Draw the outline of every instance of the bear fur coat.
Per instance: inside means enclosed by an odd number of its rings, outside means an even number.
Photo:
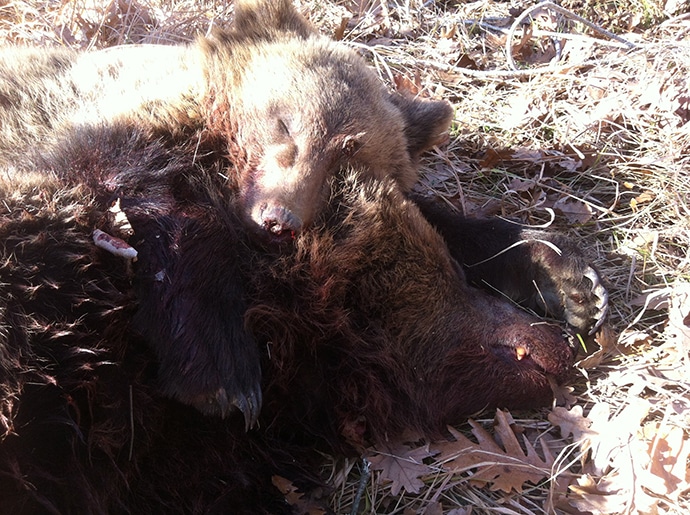
[[[552,402],[551,381],[566,381],[575,354],[559,323],[542,321],[504,300],[468,284],[491,283],[525,305],[558,315],[585,333],[600,324],[607,298],[597,276],[574,244],[558,235],[531,231],[502,220],[467,220],[429,199],[404,196],[394,181],[345,168],[329,182],[329,199],[312,226],[297,236],[290,248],[266,249],[250,237],[240,220],[237,193],[230,190],[221,174],[224,164],[214,156],[193,154],[194,142],[172,147],[128,126],[79,130],[59,145],[34,172],[3,171],[0,180],[0,513],[290,513],[291,509],[270,481],[276,474],[302,485],[315,482],[318,451],[355,453],[365,445],[382,443],[410,428],[430,437],[442,435],[446,426],[487,407],[528,408]],[[170,398],[171,370],[187,376],[190,399],[208,378],[194,364],[236,362],[235,368],[250,377],[258,371],[242,362],[249,351],[260,363],[263,406],[254,428],[247,431],[248,416],[231,412],[221,419]],[[124,236],[139,255],[134,263],[94,245],[93,229]],[[152,331],[168,326],[169,335],[196,331],[205,337],[165,353],[150,344]],[[233,332],[239,319],[250,339]]]

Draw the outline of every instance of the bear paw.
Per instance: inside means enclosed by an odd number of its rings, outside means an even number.
[[[564,284],[562,288],[562,294],[565,320],[574,327],[584,330],[589,327],[588,335],[594,334],[603,323],[608,311],[608,293],[601,280],[598,273],[591,267],[587,267],[580,282],[576,285]]]
[[[262,402],[262,394],[260,386],[258,382],[243,391],[232,387],[221,387],[216,390],[203,393],[190,397],[186,392],[176,396],[183,402],[192,406],[204,414],[225,418],[237,410],[243,414],[246,431],[254,426],[258,418]]]
[[[226,418],[239,410],[243,415],[246,429],[253,427],[258,419],[262,403],[262,394],[260,384],[260,369],[258,356],[246,355],[240,359],[237,351],[230,356],[235,359],[233,363],[219,355],[217,359],[202,359],[198,353],[187,361],[177,358],[173,360],[161,359],[159,377],[161,389],[163,394],[195,408],[204,414]]]
[[[549,245],[544,245],[544,240],[529,243],[533,273],[529,306],[547,314],[555,316],[564,320],[582,335],[593,335],[604,322],[608,311],[608,293],[598,272],[586,262],[584,257],[571,241],[558,237],[553,237],[554,249]],[[525,281],[524,286],[528,287]]]

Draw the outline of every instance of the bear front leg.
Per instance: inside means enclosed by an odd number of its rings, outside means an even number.
[[[456,212],[450,207],[433,200],[415,196],[413,199],[429,222],[436,228],[445,240],[453,257],[460,263],[469,283],[507,297],[541,314],[552,316],[565,320],[581,334],[591,335],[598,329],[605,319],[608,308],[608,295],[599,274],[589,263],[578,246],[570,239],[560,234],[524,228],[519,224],[497,218],[489,219],[467,219]]]
[[[233,228],[225,221],[215,216],[211,208],[205,208],[197,213],[175,208],[166,213],[152,216],[151,211],[143,209],[128,213],[135,234],[131,242],[140,255],[135,265],[136,289],[140,304],[134,323],[156,353],[159,363],[159,379],[162,392],[207,414],[226,416],[236,409],[243,412],[246,428],[253,426],[258,417],[262,402],[260,384],[261,379],[260,358],[256,343],[244,328],[245,300],[244,284],[240,267],[241,261],[239,240]]]

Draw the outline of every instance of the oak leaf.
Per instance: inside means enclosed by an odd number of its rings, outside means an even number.
[[[312,500],[303,493],[298,491],[298,488],[289,480],[281,476],[275,475],[272,478],[272,483],[284,496],[287,503],[293,507],[294,514],[303,515],[324,515],[328,512],[321,506],[316,502]]]
[[[448,428],[455,440],[454,442],[443,442],[434,444],[431,449],[440,453],[437,459],[443,463],[444,469],[454,473],[473,471],[469,481],[479,484],[488,484],[493,491],[500,490],[508,493],[513,490],[520,493],[525,482],[537,483],[550,476],[554,459],[547,447],[542,444],[543,460],[528,440],[523,438],[525,452],[519,442],[511,426],[513,422],[508,412],[497,410],[494,425],[494,436],[471,419],[472,432],[478,443],[473,442],[452,428]]]
[[[580,200],[569,197],[562,197],[554,203],[553,208],[557,211],[561,212],[566,218],[569,223],[574,224],[583,224],[589,221],[593,216],[593,211],[590,205]]]
[[[582,406],[576,405],[570,410],[560,407],[555,407],[548,416],[548,419],[552,425],[559,427],[563,439],[573,434],[573,441],[578,442],[582,440],[583,435],[587,434],[592,421],[584,416]]]
[[[646,427],[647,432],[651,429],[652,437],[648,444],[649,460],[648,475],[643,484],[651,491],[665,495],[672,499],[677,500],[681,494],[690,488],[690,470],[686,467],[690,454],[690,442],[685,436],[683,429],[679,427],[666,425],[662,426],[654,422],[650,427]]]
[[[424,459],[435,455],[429,449],[429,444],[414,449],[405,444],[402,444],[374,450],[375,454],[368,457],[372,469],[381,471],[379,481],[392,481],[391,494],[396,497],[403,488],[408,493],[417,494],[424,485],[420,478],[428,474],[432,471],[431,467],[423,463]]]
[[[631,398],[623,409],[615,413],[610,405],[602,402],[595,405],[585,418],[581,407],[576,406],[569,411],[562,408],[555,408],[549,416],[550,422],[560,428],[563,437],[571,436],[582,452],[584,474],[570,487],[569,504],[579,510],[597,513],[652,513],[657,511],[661,496],[675,501],[690,488],[690,475],[686,468],[690,452],[690,443],[682,428],[668,424],[664,425],[652,422],[642,425],[653,405],[647,400]]]

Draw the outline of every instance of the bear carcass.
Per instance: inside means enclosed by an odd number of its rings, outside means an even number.
[[[344,169],[329,181],[329,202],[311,227],[296,237],[293,247],[274,253],[258,247],[239,220],[238,194],[228,189],[219,171],[225,166],[212,155],[194,155],[189,145],[171,148],[128,127],[78,130],[32,173],[4,170],[0,177],[0,361],[0,511],[8,513],[290,513],[289,508],[270,484],[273,473],[298,481],[315,473],[308,465],[317,460],[314,438],[330,451],[351,450],[364,443],[380,443],[410,428],[432,436],[480,409],[494,407],[525,408],[548,403],[552,396],[549,379],[565,380],[574,355],[559,326],[541,321],[500,299],[468,285],[465,276],[471,270],[473,280],[507,282],[517,300],[533,299],[534,281],[551,309],[577,321],[580,332],[596,327],[605,309],[605,292],[577,249],[560,255],[537,240],[564,243],[557,235],[529,233],[505,221],[473,222],[427,200],[406,198],[394,182]],[[249,351],[262,362],[264,406],[257,428],[247,432],[242,416],[210,417],[159,394],[160,383],[170,382],[166,359],[173,359],[177,373],[192,374],[190,397],[222,361],[237,362],[240,371]],[[202,346],[172,348],[173,356],[149,352],[145,323],[158,318],[173,334],[190,330],[205,335],[231,332]],[[110,211],[115,198],[131,226],[129,241],[143,257],[132,264],[93,245],[93,228],[115,235],[130,231]],[[235,340],[230,318],[245,323],[252,341]],[[505,277],[508,262],[525,272],[520,278]],[[526,236],[529,241],[495,257],[495,252]],[[480,267],[460,267],[486,261]]]
[[[107,178],[99,181],[99,163],[90,168],[84,161],[98,157],[88,150],[74,157],[81,165],[64,162],[60,141],[81,141],[75,134],[128,127],[152,140],[160,140],[178,153],[182,148],[206,163],[212,155],[215,169],[236,201],[228,218],[241,222],[264,241],[284,243],[314,220],[329,194],[330,179],[344,167],[353,165],[365,176],[392,178],[404,191],[414,182],[417,154],[436,142],[448,126],[452,113],[449,104],[408,98],[387,91],[371,69],[353,50],[317,34],[288,1],[238,1],[233,26],[187,46],[140,45],[83,53],[60,49],[5,48],[0,59],[0,168],[23,172],[52,169],[69,184],[87,183],[100,192],[113,192],[123,187]],[[153,279],[139,282],[138,295],[148,303],[150,317],[137,316],[138,324],[162,364],[162,391],[205,412],[224,416],[238,408],[251,426],[261,408],[260,363],[256,345],[237,314],[243,312],[243,283],[238,279],[229,295],[213,296],[220,287],[202,261],[189,264],[200,269],[193,281],[174,277],[164,258],[180,236],[168,231],[158,217],[159,206],[152,206],[150,212],[141,211],[137,234],[140,270],[147,269]],[[232,312],[222,329],[197,324],[188,312]],[[127,162],[129,173],[135,173],[142,160],[136,156]],[[226,249],[230,269],[236,268],[232,243]],[[128,160],[127,141],[114,151]],[[235,352],[218,355],[229,346]],[[196,289],[194,281],[208,286]]]

